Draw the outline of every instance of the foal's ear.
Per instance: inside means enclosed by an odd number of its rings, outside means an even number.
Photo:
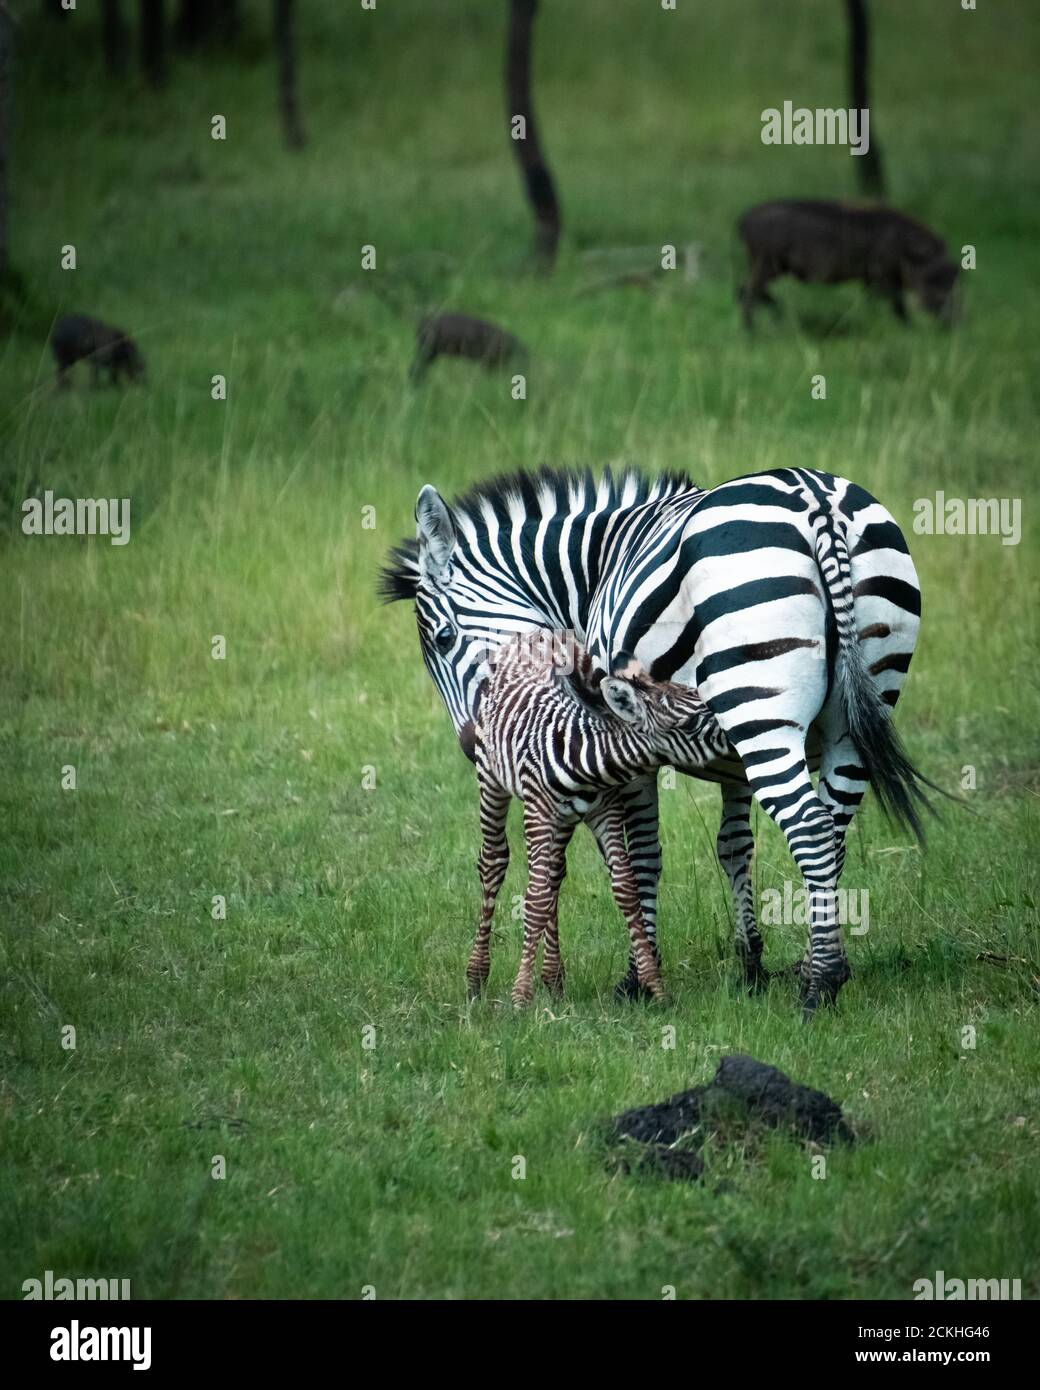
[[[646,674],[643,665],[634,654],[628,651],[621,651],[615,655],[611,664],[611,675],[630,679],[636,676]]]
[[[605,677],[602,682],[600,689],[607,705],[614,714],[625,723],[641,729],[647,726],[647,717],[645,705],[640,695],[631,684],[624,680],[614,677]]]
[[[447,505],[436,489],[426,484],[419,493],[415,510],[419,548],[419,564],[421,577],[425,578],[438,587],[445,587],[450,573],[450,559],[456,538],[454,523]]]

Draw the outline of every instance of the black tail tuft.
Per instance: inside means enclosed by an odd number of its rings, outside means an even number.
[[[924,788],[958,801],[922,775],[910,760],[891,719],[891,711],[864,666],[857,639],[850,559],[843,531],[825,511],[816,541],[817,562],[831,601],[838,637],[837,676],[849,732],[869,781],[886,816],[912,833],[923,847],[925,840],[923,816],[936,813]]]
[[[850,734],[872,787],[885,814],[897,824],[911,831],[921,846],[925,843],[923,815],[936,813],[923,788],[945,794],[920,773],[911,761],[891,720],[890,712],[876,689],[869,680],[856,651],[845,651],[839,657],[841,682]]]

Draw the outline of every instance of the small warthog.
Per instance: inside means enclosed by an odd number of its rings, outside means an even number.
[[[411,368],[412,381],[419,381],[432,361],[439,356],[463,357],[480,363],[489,369],[499,367],[526,357],[526,349],[512,334],[487,321],[459,313],[446,313],[422,318],[418,326],[416,355]]]
[[[122,372],[129,381],[143,378],[145,368],[144,359],[134,341],[124,330],[110,326],[86,315],[64,315],[55,323],[51,336],[51,345],[57,364],[57,379],[59,387],[69,385],[68,371],[77,362],[83,360],[90,362],[93,384],[97,386],[102,368],[109,369],[111,383],[116,384]]]
[[[774,279],[789,274],[802,281],[829,284],[858,280],[888,300],[900,321],[908,321],[903,291],[914,291],[923,309],[944,320],[951,318],[958,266],[949,259],[945,242],[923,224],[898,211],[882,207],[858,207],[827,200],[780,200],[757,205],[743,214],[737,226],[748,255],[748,276],[740,291],[744,323],[750,329],[755,306],[760,303],[779,308],[766,287]]]

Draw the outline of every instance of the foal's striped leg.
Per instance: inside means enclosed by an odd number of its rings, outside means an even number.
[[[629,930],[632,956],[635,962],[638,985],[660,1000],[664,995],[664,988],[653,946],[646,932],[640,902],[638,884],[632,869],[625,841],[625,824],[623,810],[616,801],[598,814],[599,832],[610,872],[612,890],[618,907],[624,917]]]
[[[524,901],[524,936],[520,965],[512,992],[512,1002],[517,1009],[529,1004],[533,998],[535,969],[538,947],[554,909],[554,879],[557,872],[557,841],[560,828],[551,809],[540,804],[532,795],[524,803],[524,824],[528,863],[528,881]]]
[[[562,994],[564,985],[564,969],[559,949],[558,908],[559,892],[566,874],[566,852],[574,831],[574,824],[559,826],[554,846],[550,882],[551,898],[546,918],[543,962],[541,975],[542,981],[550,991],[556,994]]]
[[[479,997],[490,972],[490,936],[495,903],[508,867],[509,851],[506,827],[510,796],[485,776],[479,776],[480,816],[482,843],[478,863],[482,893],[481,912],[474,945],[466,969],[470,999]]]

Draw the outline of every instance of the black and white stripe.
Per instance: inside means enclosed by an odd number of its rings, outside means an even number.
[[[750,887],[750,809],[753,796],[780,826],[811,892],[812,924],[803,975],[807,1011],[836,993],[847,972],[841,932],[834,918],[834,891],[843,861],[845,832],[869,784],[897,818],[919,832],[920,785],[886,718],[898,697],[914,647],[920,616],[920,589],[905,542],[891,515],[863,489],[843,479],[812,470],[789,469],[748,476],[705,492],[681,477],[650,484],[630,474],[596,483],[589,477],[547,473],[498,481],[475,490],[449,509],[433,488],[423,488],[417,504],[418,540],[395,551],[383,582],[387,598],[414,597],[424,657],[464,741],[490,650],[514,633],[538,626],[569,627],[607,670],[619,650],[633,651],[653,677],[697,686],[737,753],[695,773],[723,784],[723,819],[717,846],[737,904],[737,944],[750,983],[764,977]],[[656,780],[644,777],[626,789],[626,832],[649,936],[653,936],[659,863]],[[818,788],[808,774],[819,767]]]
[[[827,474],[797,468],[755,475],[722,485],[698,499],[688,511],[667,503],[639,549],[620,558],[590,609],[586,640],[596,660],[621,646],[633,650],[654,677],[696,685],[740,757],[751,794],[780,826],[810,893],[811,927],[803,974],[807,1011],[835,995],[849,973],[834,901],[848,826],[869,784],[894,816],[919,834],[920,787],[886,717],[898,698],[916,642],[921,594],[905,541],[890,514],[862,488]],[[761,977],[761,943],[750,898],[749,799],[734,785],[723,789],[726,802],[719,847],[737,902],[737,943],[750,981]],[[815,789],[809,772],[818,765],[820,776]]]
[[[583,639],[590,602],[616,556],[624,554],[654,522],[656,507],[672,498],[688,504],[705,494],[684,474],[665,474],[651,480],[631,471],[614,476],[609,470],[598,480],[591,474],[544,469],[537,473],[509,475],[478,484],[449,509],[431,486],[422,489],[416,507],[418,538],[393,549],[380,578],[380,592],[387,601],[414,599],[423,660],[444,701],[464,751],[473,758],[473,712],[494,651],[515,634],[540,627],[568,629]],[[658,887],[661,870],[657,777],[639,778],[622,790],[627,848],[638,885],[647,935],[655,943]],[[705,772],[713,781],[729,775],[742,782],[744,774],[736,757]],[[637,991],[634,962],[617,991],[631,995]]]
[[[509,862],[506,816],[511,797],[522,800],[530,884],[524,898],[524,949],[512,998],[518,1007],[531,1001],[536,954],[544,935],[543,981],[555,991],[564,983],[557,924],[558,895],[565,873],[565,853],[576,824],[584,820],[596,836],[609,868],[614,896],[628,925],[638,985],[657,997],[663,992],[657,955],[647,935],[624,835],[624,808],[618,790],[635,778],[670,763],[693,771],[728,749],[725,736],[695,690],[673,683],[655,683],[634,672],[624,679],[598,671],[570,633],[538,631],[513,638],[498,649],[490,678],[481,693],[475,732],[475,752],[480,795],[482,908],[475,943],[466,969],[472,998],[480,994],[490,969],[490,935],[495,902]]]

